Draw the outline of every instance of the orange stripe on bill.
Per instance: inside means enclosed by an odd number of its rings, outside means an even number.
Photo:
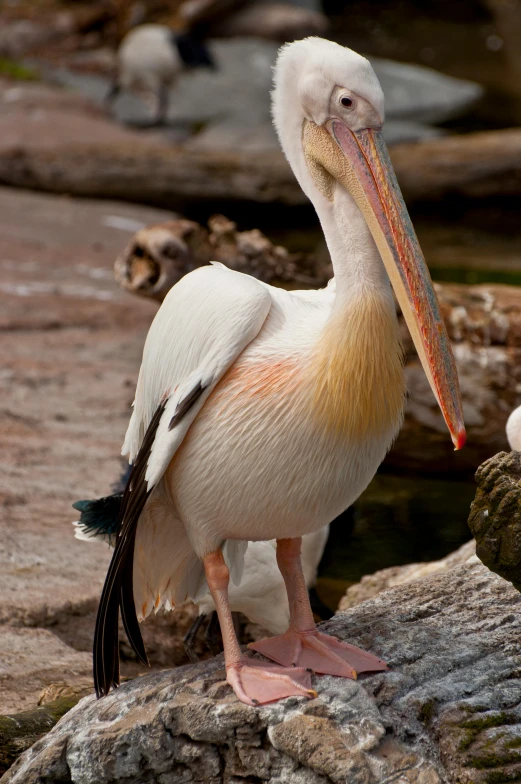
[[[351,177],[342,183],[350,192],[364,216],[379,250],[419,356],[452,438],[455,448],[459,449],[464,445],[466,438],[457,370],[449,338],[442,318],[433,284],[404,201],[381,133],[374,129],[364,129],[353,132],[339,120],[331,120],[326,127],[340,148],[356,178],[355,183]]]

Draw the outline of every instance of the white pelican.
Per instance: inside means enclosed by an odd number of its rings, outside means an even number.
[[[521,406],[513,410],[507,421],[506,428],[506,433],[510,448],[516,451],[521,451]]]
[[[104,101],[110,106],[122,90],[141,87],[157,96],[157,108],[156,123],[161,125],[166,119],[168,108],[168,93],[183,70],[199,67],[207,67],[214,68],[214,61],[206,45],[197,38],[187,33],[174,32],[166,26],[154,24],[143,24],[132,29],[123,39],[117,52],[117,75]]]
[[[147,662],[136,616],[144,617],[155,607],[196,598],[209,587],[218,613],[224,644],[227,680],[240,700],[248,704],[266,703],[289,695],[314,695],[308,670],[353,678],[357,672],[387,669],[382,660],[316,630],[300,563],[301,536],[324,527],[355,500],[371,480],[401,426],[405,393],[401,349],[391,282],[456,449],[464,444],[465,434],[455,362],[430,278],[380,133],[384,117],[383,94],[369,62],[359,55],[330,41],[312,37],[281,47],[275,70],[273,115],[280,142],[298,181],[315,206],[325,234],[334,269],[334,284],[321,291],[287,292],[219,265],[199,268],[182,278],[170,291],[154,319],[145,344],[132,415],[123,448],[134,466],[124,494],[117,542],[101,598],[94,641],[94,676],[97,695],[105,695],[119,680],[117,647],[118,605],[129,637],[138,655]],[[281,666],[248,658],[237,645],[228,599],[228,581],[240,582],[245,541],[277,538],[277,561],[287,588],[291,624],[284,634],[250,645]]]

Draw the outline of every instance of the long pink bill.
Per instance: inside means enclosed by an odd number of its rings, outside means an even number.
[[[419,356],[452,438],[455,448],[460,450],[466,439],[458,377],[453,354],[430,275],[405,204],[381,133],[370,128],[353,132],[339,121],[333,120],[328,128],[351,165],[361,188],[349,188],[365,218],[381,255]]]

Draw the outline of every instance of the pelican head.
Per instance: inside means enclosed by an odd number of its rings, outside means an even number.
[[[456,448],[461,448],[466,440],[457,373],[451,347],[428,270],[402,196],[381,132],[384,119],[384,101],[382,89],[370,64],[365,58],[349,49],[324,39],[308,38],[284,46],[280,51],[275,70],[275,84],[272,96],[272,107],[274,122],[284,152],[302,188],[314,204],[323,224],[334,222],[339,226],[338,211],[356,205],[375,242],[414,342],[415,346]]]

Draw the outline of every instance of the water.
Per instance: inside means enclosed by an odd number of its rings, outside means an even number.
[[[431,276],[435,281],[472,284],[493,283],[502,283],[521,286],[521,236],[519,220],[519,199],[483,200],[474,204],[454,199],[448,199],[437,205],[413,207],[412,214],[419,240],[430,268]]]
[[[481,200],[477,203],[466,202],[460,199],[447,198],[433,204],[412,205],[410,209],[412,219],[433,280],[440,282],[473,284],[492,283],[521,285],[521,226],[519,219],[521,204],[519,199],[507,199]],[[290,250],[317,254],[323,258],[327,256],[323,235],[314,214],[310,209],[309,213],[295,213],[292,220],[286,215],[281,225],[274,222],[270,214],[260,226],[272,241],[284,245]],[[249,228],[242,215],[238,219],[241,228]]]
[[[362,576],[390,566],[418,562],[439,560],[472,538],[466,522],[476,486],[472,480],[453,481],[444,477],[402,476],[379,473],[353,507],[334,521],[319,572],[318,593],[330,607],[335,607],[348,586],[360,580]]]

